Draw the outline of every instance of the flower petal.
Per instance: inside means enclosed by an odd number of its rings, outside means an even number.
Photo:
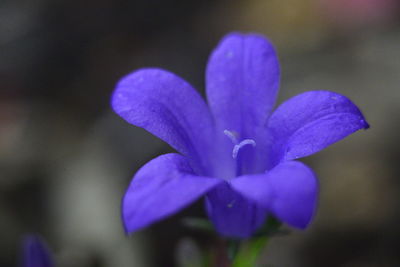
[[[269,183],[273,192],[273,198],[271,210],[278,219],[292,226],[303,229],[307,227],[315,213],[318,195],[318,182],[315,175],[311,169],[301,162],[290,161],[279,165],[270,172],[269,177]]]
[[[23,244],[23,267],[50,267],[54,266],[54,264],[50,254],[49,250],[42,240],[37,236],[33,235],[29,235],[24,239]]]
[[[338,141],[350,134],[363,128],[368,128],[369,126],[359,109],[347,98],[337,93],[326,91],[311,91],[296,96],[288,100],[278,107],[269,120],[268,127],[275,144],[273,157],[276,159],[277,163],[281,160],[287,160],[299,158],[313,154]]]
[[[257,126],[263,126],[273,106],[278,92],[280,75],[278,59],[272,44],[265,38],[261,35],[251,34],[246,35],[237,33],[233,33],[226,36],[219,45],[213,52],[209,60],[206,73],[206,79],[208,103],[217,122],[220,128],[239,133],[241,138],[254,138]]]
[[[116,113],[130,123],[143,128],[165,141],[178,151],[195,159],[195,161],[200,161],[199,153],[200,149],[205,150],[205,146],[208,146],[208,140],[212,139],[210,136],[213,129],[211,117],[207,106],[205,102],[197,92],[186,82],[177,76],[169,72],[158,69],[143,69],[132,73],[121,79],[117,85],[112,98],[112,106]]]
[[[278,165],[267,173],[262,175],[250,175],[239,177],[231,181],[232,186],[235,191],[239,192],[245,197],[254,201],[270,211],[280,220],[294,227],[303,229],[307,227],[313,217],[316,207],[318,191],[318,182],[312,170],[302,163],[294,161],[288,161]]]
[[[264,222],[267,214],[266,210],[253,202],[248,200],[233,190],[227,183],[223,183],[212,190],[207,194],[206,203],[206,208],[209,216],[218,232],[224,236],[236,238],[246,238],[251,236]]]
[[[165,154],[154,159],[141,168],[137,173],[131,183],[122,201],[122,216],[126,231],[130,233],[138,230],[166,217],[175,213],[189,205],[215,186],[223,180],[215,178],[203,177],[193,175],[192,170],[186,158],[178,154]]]

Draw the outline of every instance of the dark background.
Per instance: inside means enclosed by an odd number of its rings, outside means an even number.
[[[400,255],[397,248],[400,242],[400,145],[398,141],[400,114],[400,23],[399,0],[213,0],[199,1],[177,0],[90,0],[86,1],[46,0],[1,0],[0,5],[0,266],[17,266],[21,239],[25,233],[38,233],[48,242],[59,266],[110,266],[114,267],[137,266],[198,266],[186,264],[199,253],[196,246],[205,246],[209,238],[204,234],[185,229],[180,222],[184,215],[203,215],[201,202],[182,214],[166,220],[128,238],[124,234],[120,219],[120,200],[134,172],[152,157],[170,151],[167,145],[144,131],[127,124],[111,111],[109,101],[114,86],[120,77],[137,68],[155,66],[171,70],[183,77],[202,91],[204,87],[204,70],[208,55],[222,36],[231,31],[250,31],[264,33],[275,43],[282,64],[282,83],[279,102],[306,90],[321,89],[332,90],[350,97],[362,110],[371,126],[370,130],[359,132],[320,153],[305,160],[319,174],[321,187],[319,211],[312,226],[305,232],[293,231],[289,236],[273,238],[260,261],[260,266],[326,266],[400,266]]]

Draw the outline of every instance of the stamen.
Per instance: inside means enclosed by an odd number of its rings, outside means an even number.
[[[232,156],[235,160],[236,159],[240,149],[244,146],[247,145],[252,145],[254,147],[256,146],[256,142],[252,139],[246,139],[240,142],[240,143],[235,145],[232,152]]]
[[[224,134],[229,137],[233,144],[237,145],[238,144],[237,135],[235,132],[227,130],[224,130]]]

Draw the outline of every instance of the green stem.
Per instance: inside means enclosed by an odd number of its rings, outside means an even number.
[[[252,239],[245,242],[241,247],[234,260],[233,261],[232,267],[254,267],[263,249],[267,244],[268,240],[269,240],[268,237],[263,236],[263,237],[252,238]]]
[[[239,251],[241,243],[239,240],[229,240],[227,246],[227,255],[230,262],[233,262],[235,258]]]

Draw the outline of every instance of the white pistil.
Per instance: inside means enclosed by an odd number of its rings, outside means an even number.
[[[251,145],[254,147],[256,146],[256,142],[252,139],[245,139],[240,142],[238,140],[238,135],[236,132],[227,130],[224,130],[224,134],[231,140],[234,145],[232,152],[232,156],[235,160],[237,158],[239,151],[243,146],[247,145]]]
[[[234,147],[232,152],[232,156],[235,160],[236,159],[240,149],[244,146],[247,145],[252,145],[254,147],[256,146],[256,142],[252,139],[246,139],[242,141],[238,144],[234,145]]]

